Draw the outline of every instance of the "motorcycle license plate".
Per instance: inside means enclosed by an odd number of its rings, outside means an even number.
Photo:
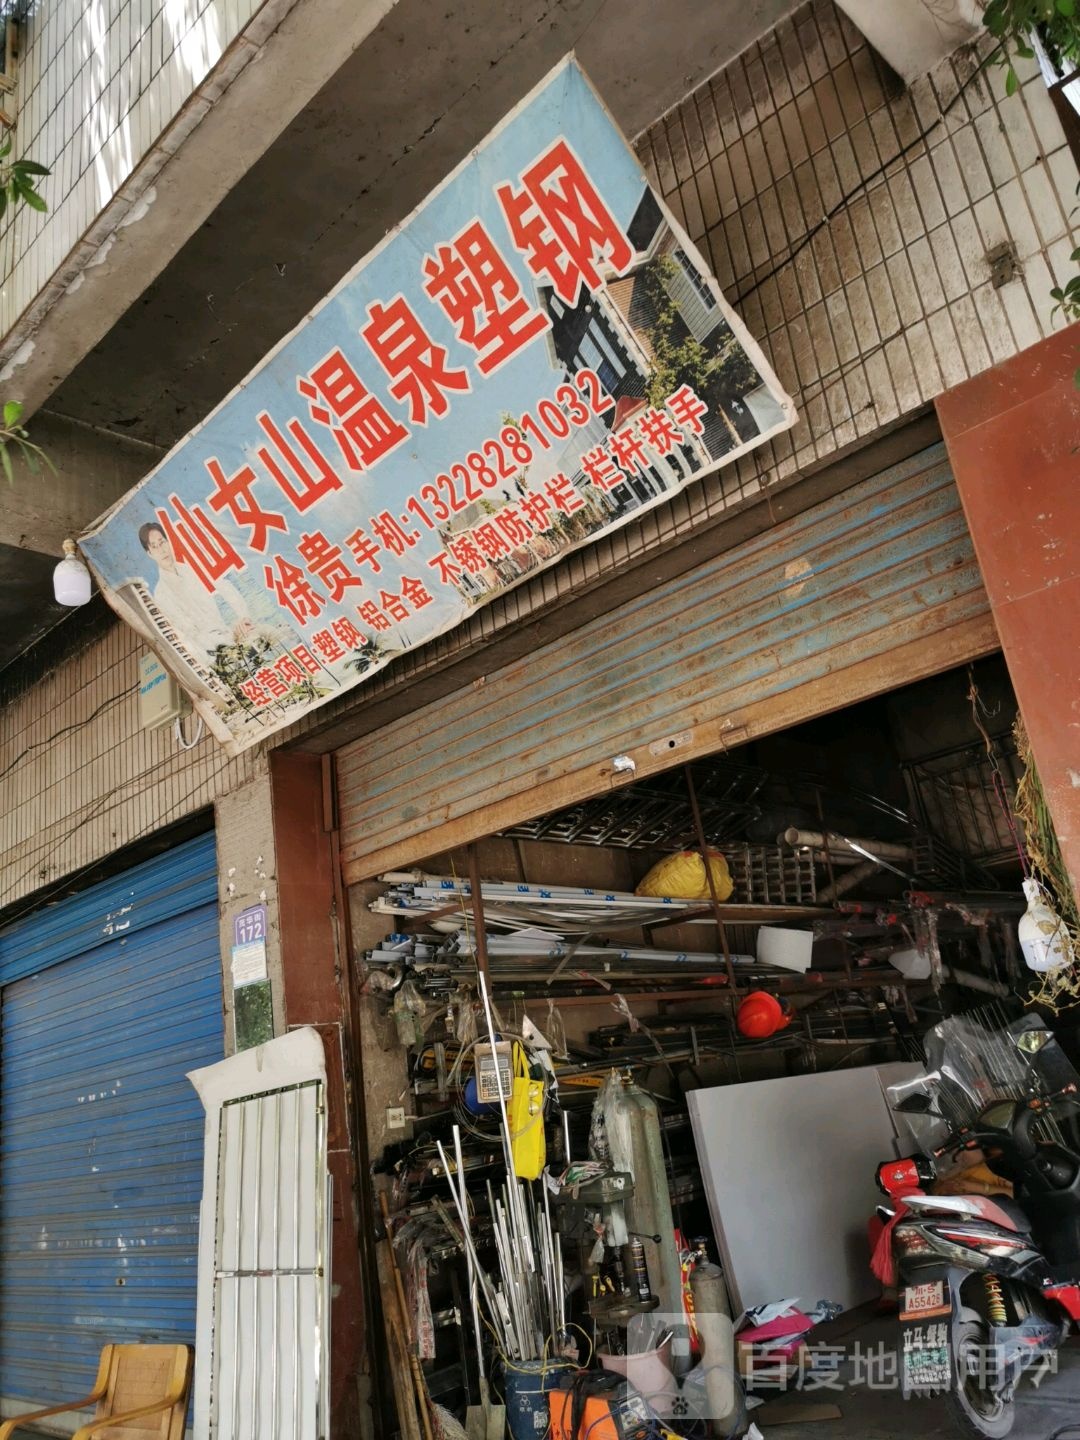
[[[935,1281],[907,1287],[903,1291],[900,1315],[902,1343],[903,1387],[905,1394],[931,1394],[949,1390],[952,1383],[952,1374],[949,1320],[952,1310],[951,1296],[945,1281]]]

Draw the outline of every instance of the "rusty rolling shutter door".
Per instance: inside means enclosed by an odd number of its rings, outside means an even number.
[[[997,649],[997,636],[944,448],[938,445],[863,482],[565,635],[463,691],[408,714],[338,752],[342,855],[351,883],[626,782],[611,769],[615,754],[632,755],[640,777],[835,709]]]

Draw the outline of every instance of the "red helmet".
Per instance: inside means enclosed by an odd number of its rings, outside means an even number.
[[[737,1028],[743,1036],[753,1039],[766,1039],[791,1023],[792,1015],[789,1009],[774,996],[764,991],[756,991],[747,996],[740,1004],[736,1018]]]

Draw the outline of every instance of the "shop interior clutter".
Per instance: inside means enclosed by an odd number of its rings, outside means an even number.
[[[883,1296],[870,1264],[875,1168],[912,1139],[889,1109],[889,1088],[924,1073],[923,1034],[939,1020],[960,1014],[995,1032],[1018,1016],[1031,975],[1017,932],[1025,912],[1015,820],[1001,802],[1015,782],[1016,753],[1004,728],[989,748],[970,742],[894,765],[876,790],[857,782],[871,771],[849,739],[844,777],[834,743],[823,771],[803,763],[812,734],[730,752],[630,783],[366,884],[362,983],[386,1101],[370,1142],[384,1228],[379,1261],[385,1324],[402,1435],[571,1440],[751,1434],[814,1373],[837,1317]]]

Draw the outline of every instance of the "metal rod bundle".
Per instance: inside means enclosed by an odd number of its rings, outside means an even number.
[[[679,969],[698,967],[710,972],[725,965],[725,958],[716,952],[661,949],[655,947],[573,943],[560,934],[529,931],[511,935],[493,933],[487,935],[487,953],[493,969],[500,973],[513,967],[512,962],[568,961],[599,962],[605,967],[644,968],[647,973],[656,968],[670,967]],[[446,934],[417,936],[415,943],[392,936],[365,956],[369,964],[394,966],[405,960],[412,961],[419,972],[436,965],[455,965],[466,960],[470,971],[477,952],[476,940],[470,930],[461,929]],[[753,965],[757,963],[752,955],[736,954],[731,957],[736,965]]]
[[[561,1253],[552,1226],[546,1192],[539,1203],[516,1172],[502,1068],[496,1063],[494,1072],[499,1106],[501,1139],[507,1179],[497,1193],[489,1180],[487,1198],[498,1265],[498,1277],[491,1276],[480,1264],[471,1231],[459,1126],[453,1126],[453,1165],[441,1141],[436,1146],[457,1215],[467,1265],[474,1329],[479,1350],[482,1340],[479,1312],[479,1296],[483,1298],[497,1346],[509,1360],[539,1359],[555,1345],[565,1329],[564,1286]],[[494,1016],[484,974],[477,975],[491,1054],[497,1055]],[[439,1203],[437,1209],[450,1229],[454,1228],[447,1210]]]

